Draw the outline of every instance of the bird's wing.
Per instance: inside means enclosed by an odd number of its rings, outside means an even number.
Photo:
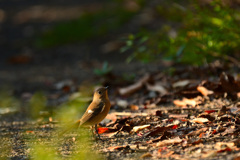
[[[96,105],[97,107],[90,107],[92,106],[88,107],[91,108],[87,110],[82,117],[80,121],[81,121],[80,124],[81,125],[86,123],[86,125],[88,121],[92,121],[90,120],[95,117],[104,110],[105,105],[104,102],[100,102],[100,103]],[[94,106],[95,106],[94,104],[90,104]]]

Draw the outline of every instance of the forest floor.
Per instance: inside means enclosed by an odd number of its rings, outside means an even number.
[[[141,19],[120,30],[116,33],[83,42],[79,42],[50,48],[36,48],[30,43],[38,33],[61,21],[64,16],[52,18],[47,13],[59,13],[59,8],[63,13],[73,10],[72,19],[81,7],[91,9],[102,4],[94,0],[78,2],[74,0],[68,1],[37,1],[33,3],[25,0],[15,1],[4,0],[0,2],[0,14],[1,30],[0,45],[1,49],[0,68],[1,95],[0,104],[0,159],[74,159],[137,159],[141,158],[154,159],[240,159],[240,121],[239,112],[240,84],[239,69],[234,64],[217,61],[200,67],[184,66],[173,66],[162,61],[146,64],[137,62],[126,64],[127,53],[119,54],[118,47],[111,51],[112,44],[116,44],[115,40],[126,34],[123,30],[130,28],[129,32],[133,31],[140,25]],[[84,107],[80,107],[83,101],[85,106],[91,101],[91,95],[96,84],[101,85],[110,85],[109,96],[112,106],[109,114],[106,118],[98,127],[102,140],[92,137],[90,129],[74,130],[59,137],[59,133],[62,128],[62,124],[58,115],[71,110],[70,106],[76,107],[74,111],[79,111],[69,120],[74,120],[80,117],[80,111]],[[94,70],[101,68],[105,61],[112,68],[107,74],[101,75],[94,74]],[[41,16],[35,12],[47,11],[45,16]],[[30,109],[34,106],[37,112]],[[63,10],[63,6],[69,9]]]

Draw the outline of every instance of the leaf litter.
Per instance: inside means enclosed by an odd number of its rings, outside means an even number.
[[[111,86],[109,95],[111,100],[112,107],[110,112],[103,122],[98,127],[98,132],[101,136],[102,140],[92,142],[92,149],[101,153],[109,159],[137,159],[141,158],[160,159],[188,159],[192,158],[197,159],[234,159],[240,157],[240,141],[239,137],[240,131],[240,101],[240,80],[238,76],[229,74],[222,72],[218,74],[219,76],[206,75],[202,77],[196,77],[190,70],[183,78],[180,71],[176,71],[175,75],[169,76],[162,73],[149,73],[138,77],[135,82],[129,83],[129,82],[117,84],[110,79],[105,79],[103,83]],[[78,97],[77,86],[75,83],[66,83],[65,81],[55,86],[58,92],[48,96],[48,103],[60,103],[67,97],[74,99]],[[33,128],[24,128],[21,124],[25,134],[30,135],[37,136],[39,127],[46,132],[40,136],[45,137],[49,137],[48,132],[52,132],[58,127],[58,123],[52,117],[48,117],[48,122],[41,122]],[[59,150],[59,154],[66,156],[70,156],[74,151],[73,146],[78,140],[78,134],[67,134],[68,139]],[[7,130],[6,124],[1,124],[2,135],[6,134]],[[23,155],[27,157],[28,153],[27,148],[23,147]]]
[[[145,75],[134,83],[127,86],[120,87],[118,94],[113,96],[120,97],[127,103],[121,113],[113,112],[120,107],[116,102],[111,114],[116,114],[117,120],[108,127],[117,126],[123,118],[125,123],[121,123],[121,128],[125,126],[130,130],[118,129],[119,133],[115,134],[116,140],[111,139],[112,143],[105,143],[100,151],[109,154],[114,157],[114,152],[119,152],[119,149],[129,150],[121,153],[126,159],[135,154],[135,157],[153,159],[163,158],[164,159],[188,159],[192,158],[203,159],[233,159],[240,156],[240,141],[239,136],[240,132],[239,103],[239,92],[240,80],[227,73],[223,72],[217,77],[206,77],[201,80],[192,78],[176,81],[170,77],[163,77],[159,79],[153,77],[157,74],[151,74]],[[102,135],[106,141],[110,138],[108,134],[103,133]],[[146,150],[140,150],[139,146],[144,146]],[[170,84],[165,85],[166,78]],[[120,147],[114,143],[122,144]],[[133,147],[136,143],[138,147]]]

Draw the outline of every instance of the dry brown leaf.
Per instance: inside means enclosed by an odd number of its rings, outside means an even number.
[[[171,132],[166,131],[163,133],[164,134],[159,137],[152,140],[148,141],[148,143],[155,143],[159,141],[171,138],[173,135]]]
[[[178,81],[172,84],[173,88],[181,87],[185,87],[186,85],[190,84],[190,80],[181,80],[179,81]]]
[[[198,117],[199,118],[206,118],[210,121],[214,121],[215,119],[215,117],[210,115],[205,112],[205,113],[200,114]]]
[[[103,135],[104,137],[108,137],[109,138],[113,137],[119,133],[119,131],[115,131],[117,132],[105,133]]]
[[[217,153],[227,152],[231,152],[233,150],[231,148],[227,147],[226,148],[218,150]]]
[[[147,83],[146,84],[147,89],[151,91],[155,91],[161,94],[161,95],[165,95],[167,92],[167,91],[162,85],[158,84],[156,84],[152,85]]]
[[[181,119],[189,117],[188,116],[188,114],[169,114],[169,118],[174,118]]]
[[[207,127],[205,127],[198,130],[194,131],[193,131],[187,134],[188,137],[192,136],[196,136],[202,133],[207,131],[209,128]]]
[[[178,137],[175,138],[167,140],[164,140],[157,143],[156,146],[159,147],[171,145],[178,144],[182,142],[182,141],[183,140]]]
[[[137,105],[130,105],[130,107],[132,111],[136,111],[140,109],[139,108]]]
[[[165,131],[173,129],[177,129],[176,128],[177,125],[169,125],[171,126],[163,127],[156,127],[154,128],[144,135],[144,137],[154,136]]]
[[[234,142],[217,142],[215,146],[216,149],[219,150],[227,147],[232,148],[234,148],[235,145]]]
[[[228,127],[223,133],[220,133],[224,136],[230,134],[230,135],[234,133],[236,130],[234,126],[230,126],[232,127]]]
[[[117,116],[124,116],[129,117],[142,116],[147,116],[150,114],[146,113],[138,113],[124,112],[114,112],[111,114],[115,114]]]
[[[192,122],[201,124],[209,122],[210,121],[206,118],[204,118],[198,117],[200,118],[196,118],[192,120],[189,121]]]
[[[136,132],[136,133],[142,130],[150,127],[150,124],[146,125],[138,126],[133,127],[132,131],[130,132]]]
[[[113,113],[111,113],[107,115],[105,119],[108,119],[112,121],[111,123],[112,123],[116,122],[117,118],[117,115]]]
[[[174,100],[173,102],[176,106],[183,107],[183,108],[189,106],[189,105],[193,107],[195,107],[198,103],[197,104],[196,100],[192,99],[183,98],[183,100]]]
[[[203,96],[207,96],[214,93],[213,91],[209,90],[206,88],[202,86],[198,86],[197,89]]]
[[[106,151],[111,151],[111,152],[115,150],[122,150],[130,147],[128,145],[124,145],[122,146],[112,146],[105,149],[103,150]]]

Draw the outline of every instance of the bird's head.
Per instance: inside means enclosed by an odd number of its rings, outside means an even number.
[[[96,100],[100,100],[98,99],[103,100],[108,99],[108,92],[107,91],[108,87],[101,87],[97,89],[94,93],[93,101]]]

